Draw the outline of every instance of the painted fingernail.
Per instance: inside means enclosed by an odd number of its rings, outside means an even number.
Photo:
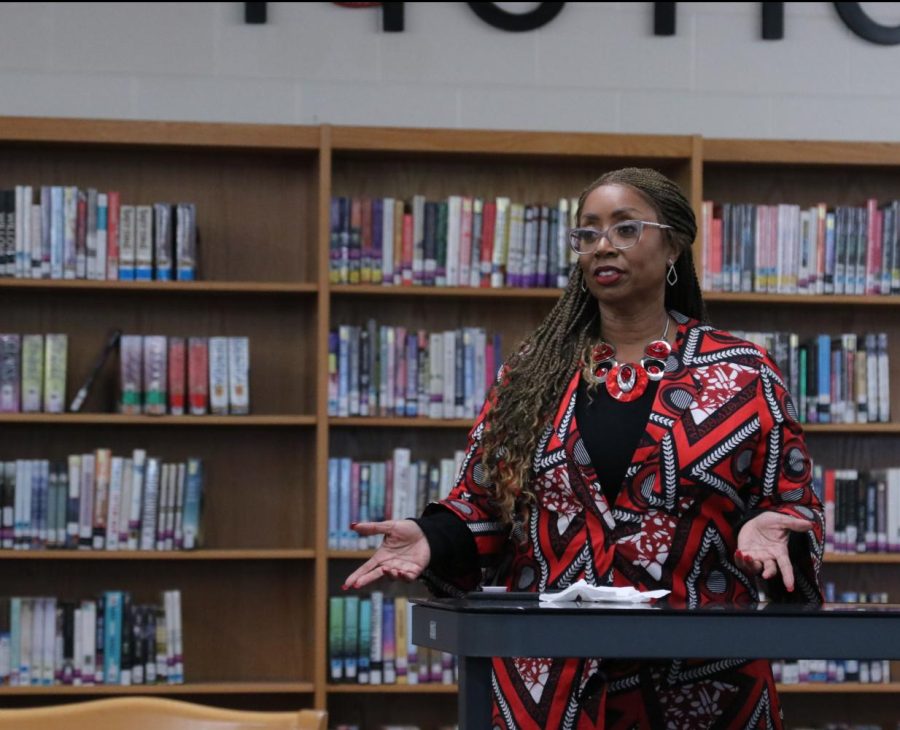
[[[351,522],[350,524],[350,528],[354,530],[359,523],[357,522]]]

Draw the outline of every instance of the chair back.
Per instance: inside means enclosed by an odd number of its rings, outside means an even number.
[[[0,730],[327,730],[327,713],[319,710],[303,710],[295,712],[262,712],[224,709],[165,698],[149,697],[124,697],[95,700],[73,704],[21,709],[0,710]]]

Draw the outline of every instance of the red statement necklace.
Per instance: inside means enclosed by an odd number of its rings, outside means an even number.
[[[665,362],[671,352],[671,346],[666,339],[669,327],[669,317],[667,316],[665,329],[660,338],[649,343],[645,349],[643,358],[637,363],[620,363],[615,359],[616,351],[614,346],[603,341],[594,346],[591,351],[591,364],[587,369],[595,382],[605,382],[608,394],[620,402],[629,402],[637,399],[645,392],[648,382],[661,380],[665,370]]]

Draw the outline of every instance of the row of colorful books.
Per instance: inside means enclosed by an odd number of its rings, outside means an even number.
[[[412,459],[410,448],[395,448],[390,459],[382,461],[355,461],[348,457],[331,457],[328,462],[328,549],[363,550],[378,547],[382,536],[360,536],[348,528],[351,523],[405,518],[420,515],[427,504],[445,497],[453,487],[465,452],[457,451],[452,458],[443,458],[439,460]]]
[[[773,675],[777,681],[787,684],[794,684],[811,682],[832,683],[857,682],[868,684],[891,683],[890,660],[856,660],[852,659],[834,660],[820,660],[796,659],[772,661]],[[860,593],[853,591],[837,592],[834,582],[825,583],[825,601],[857,604],[876,603],[885,604],[890,602],[887,592],[869,593]]]
[[[200,519],[203,497],[203,466],[199,459],[191,458],[184,462],[164,463],[157,457],[148,457],[144,449],[135,449],[130,457],[113,456],[109,449],[101,448],[91,453],[69,455],[66,460],[28,459],[0,462],[0,548],[21,550],[62,549],[100,550],[191,550],[200,544]]]
[[[489,337],[482,327],[468,327],[440,332],[430,332],[398,326],[379,325],[371,318],[365,326],[341,325],[329,335],[329,416],[395,416],[441,418],[469,418],[477,415],[501,363],[501,339],[499,333]]]
[[[215,415],[244,415],[250,412],[249,392],[250,354],[248,337],[171,337],[152,335],[122,335],[120,347],[120,411],[125,414],[172,415],[204,415],[209,412]]]
[[[35,412],[60,413],[65,412],[68,345],[67,334],[0,334],[0,412]]]
[[[565,287],[575,255],[568,245],[568,232],[577,201],[564,198],[553,204],[516,202],[505,196],[489,199],[454,194],[440,201],[428,201],[424,195],[414,195],[412,199],[332,197],[330,216],[330,284],[367,284],[409,286],[487,287],[500,288]]]
[[[127,591],[105,591],[99,598],[76,601],[67,601],[52,597],[13,597],[0,603],[0,686],[99,685],[184,684],[182,637],[181,594],[179,590],[163,590],[160,605],[135,604]]]
[[[764,205],[703,201],[703,286],[706,291],[818,294],[900,295],[900,200],[881,204],[873,197],[862,206],[832,206],[822,203],[806,208],[792,204]]]
[[[74,186],[46,186],[16,185],[13,189],[0,191],[0,276],[41,279],[138,280],[192,280],[196,278],[197,254],[196,204],[190,202],[144,205],[122,204],[119,191],[102,192],[93,188],[81,189]]]
[[[735,332],[734,334],[767,349],[782,371],[786,386],[792,395],[797,418],[802,422],[817,423],[885,423],[890,421],[890,366],[887,334],[883,332],[862,334],[846,333],[837,335],[823,334],[803,339],[797,333],[781,332]]]
[[[412,643],[411,602],[404,596],[390,597],[379,591],[374,591],[369,595],[342,595],[329,597],[329,681],[376,685],[385,684],[421,684],[430,683],[453,684],[457,681],[456,658],[451,654],[417,646]]]
[[[833,469],[815,465],[813,469],[813,487],[825,508],[825,546],[828,553],[900,553],[900,467],[865,471],[854,469]]]

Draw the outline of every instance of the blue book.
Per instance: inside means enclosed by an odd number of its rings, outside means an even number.
[[[359,684],[368,684],[370,680],[370,654],[371,634],[372,606],[370,598],[364,597],[359,600],[358,641],[356,650],[357,660],[357,678]]]
[[[340,549],[339,506],[339,479],[340,459],[332,457],[328,459],[328,530],[327,543],[329,549]]]
[[[119,684],[121,679],[121,656],[123,608],[124,597],[122,591],[105,591],[104,596],[104,651],[103,672],[106,684],[115,685]]]
[[[339,519],[338,524],[341,537],[340,544],[340,549],[356,549],[356,534],[350,528],[350,521],[351,497],[350,493],[351,485],[352,459],[343,456],[340,460],[339,475],[339,496],[338,500],[339,510]]]
[[[817,414],[819,423],[831,423],[831,340],[828,334],[819,334],[816,339],[817,361],[817,395],[818,401]]]
[[[188,458],[187,463],[185,485],[184,504],[182,516],[182,525],[183,545],[184,549],[193,549],[198,546],[200,539],[200,516],[202,503],[203,481],[203,471],[202,460],[195,458]]]

